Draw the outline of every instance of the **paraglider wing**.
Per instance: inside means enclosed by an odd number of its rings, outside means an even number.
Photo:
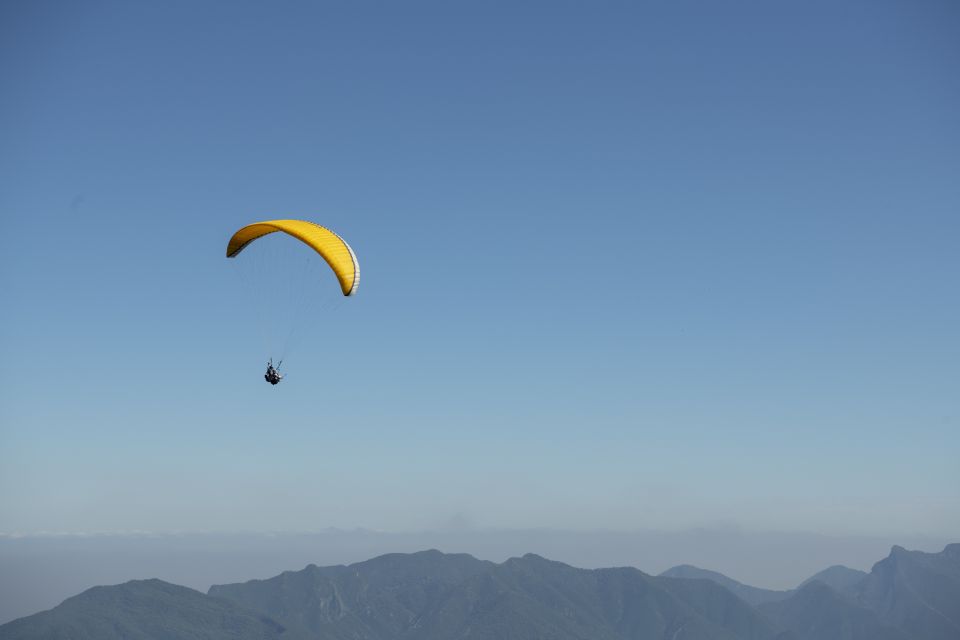
[[[359,267],[355,254],[346,242],[335,233],[321,226],[310,222],[297,220],[270,220],[256,223],[243,227],[232,236],[228,244],[226,255],[229,259],[235,257],[249,244],[260,237],[276,232],[283,232],[305,243],[317,252],[333,270],[339,282],[342,291],[345,296],[351,296],[355,294],[359,284]]]

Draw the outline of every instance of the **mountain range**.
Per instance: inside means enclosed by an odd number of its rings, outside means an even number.
[[[960,636],[960,544],[951,544],[938,554],[894,548],[867,573],[840,566],[827,568],[789,591],[773,591],[745,585],[718,573],[682,564],[654,577],[632,567],[581,569],[530,554],[497,564],[462,554],[445,554],[435,550],[406,554],[388,554],[355,564],[320,567],[312,565],[267,579],[213,586],[205,593],[157,580],[143,580],[87,590],[50,610],[0,625],[0,639],[105,640],[174,639],[209,640],[257,638],[263,640],[440,640],[471,639],[642,640],[957,640]]]

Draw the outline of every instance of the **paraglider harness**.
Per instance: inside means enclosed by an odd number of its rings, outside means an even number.
[[[267,370],[264,376],[265,380],[272,385],[278,384],[284,377],[279,373],[278,369],[282,362],[278,362],[277,368],[274,368],[271,358],[268,364]]]

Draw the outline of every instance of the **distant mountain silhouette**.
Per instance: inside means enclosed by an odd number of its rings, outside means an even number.
[[[773,620],[779,627],[794,631],[802,640],[909,640],[912,636],[882,622],[876,614],[841,594],[819,580],[813,580],[798,589],[786,600],[761,604],[759,609]]]
[[[840,565],[834,565],[820,572],[809,578],[799,585],[798,589],[814,581],[819,581],[842,593],[848,593],[855,589],[858,584],[866,578],[868,574],[862,571],[856,570]]]
[[[436,550],[410,554],[390,554],[348,566],[317,567],[313,564],[298,572],[287,572],[267,580],[255,580],[242,584],[214,586],[208,591],[209,595],[229,600],[277,619],[283,618],[289,626],[326,638],[396,638],[414,625],[425,609],[450,592],[452,588],[475,575],[489,571],[495,565],[464,554],[445,555]]]
[[[812,576],[800,584],[796,590],[773,590],[760,588],[744,584],[718,572],[703,569],[690,565],[679,565],[662,572],[659,576],[710,580],[725,587],[753,606],[757,606],[764,603],[781,601],[791,596],[800,588],[813,581],[819,581],[842,593],[850,592],[869,574],[841,565],[834,565]]]
[[[720,573],[703,569],[690,565],[678,565],[658,574],[663,577],[668,577],[709,580],[726,588],[752,606],[756,606],[763,603],[782,600],[790,596],[791,591],[783,591],[763,589],[743,584]]]
[[[960,545],[954,544],[934,554],[893,547],[888,557],[875,564],[870,573],[866,574],[842,567],[832,567],[817,574],[807,581],[788,599],[780,602],[763,604],[759,608],[781,627],[796,632],[800,638],[812,640],[957,640],[960,636]]]
[[[758,640],[772,640],[778,631],[764,618],[726,590],[708,582],[652,577],[632,568],[583,570],[531,554],[496,565],[460,555],[452,556],[430,551],[406,555],[391,555],[345,567],[311,567],[264,581],[211,587],[209,593],[260,612],[300,631],[331,639],[420,640],[468,638],[515,639],[537,638],[615,640],[668,637]]]
[[[106,587],[95,587],[65,601],[54,609],[16,620],[0,626],[0,640],[143,640],[150,639],[189,640],[298,640],[302,638],[286,633],[282,626],[260,614],[247,611],[233,603],[215,599],[195,590],[153,579]]]
[[[950,545],[940,553],[909,552],[897,546],[867,574],[833,566],[788,593],[752,588],[715,573],[681,565],[655,577],[633,568],[581,569],[530,554],[497,564],[462,554],[446,554],[433,550],[410,554],[390,554],[347,566],[308,567],[266,579],[211,587],[207,594],[153,579],[87,590],[51,610],[0,625],[0,640],[141,640],[150,639],[179,640],[456,640],[460,639],[525,640],[949,640],[960,639],[960,545]],[[754,608],[747,598],[765,600]]]
[[[911,637],[929,640],[957,640],[960,636],[960,544],[950,544],[940,553],[908,551],[898,546],[893,547],[888,557],[875,564],[870,574],[852,590],[859,602],[876,613],[880,619],[891,625],[910,632]]]

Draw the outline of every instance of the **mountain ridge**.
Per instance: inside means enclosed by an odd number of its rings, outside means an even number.
[[[94,587],[68,599],[53,609],[22,618],[0,626],[0,639],[35,640],[143,640],[154,638],[174,638],[186,640],[216,640],[231,638],[238,640],[302,640],[297,635],[287,633],[283,625],[261,614],[244,609],[231,602],[215,599],[195,590],[154,579],[129,581],[120,585]]]
[[[216,640],[256,638],[263,640],[451,640],[480,638],[494,640],[638,640],[651,638],[686,640],[943,640],[960,638],[960,544],[949,544],[939,554],[912,551],[896,546],[866,574],[837,564],[813,575],[791,591],[763,590],[690,565],[679,565],[655,577],[630,566],[583,570],[530,552],[495,564],[464,553],[449,554],[433,549],[412,553],[385,554],[349,565],[307,566],[297,571],[286,571],[269,578],[210,587],[206,593],[154,579],[91,588],[51,609],[0,626],[0,640],[121,640]],[[746,600],[761,597],[755,606]]]
[[[721,573],[696,567],[692,565],[678,565],[658,574],[662,577],[668,577],[709,580],[730,590],[749,604],[755,606],[765,602],[781,600],[789,596],[792,591],[782,591],[759,588],[744,584]]]

